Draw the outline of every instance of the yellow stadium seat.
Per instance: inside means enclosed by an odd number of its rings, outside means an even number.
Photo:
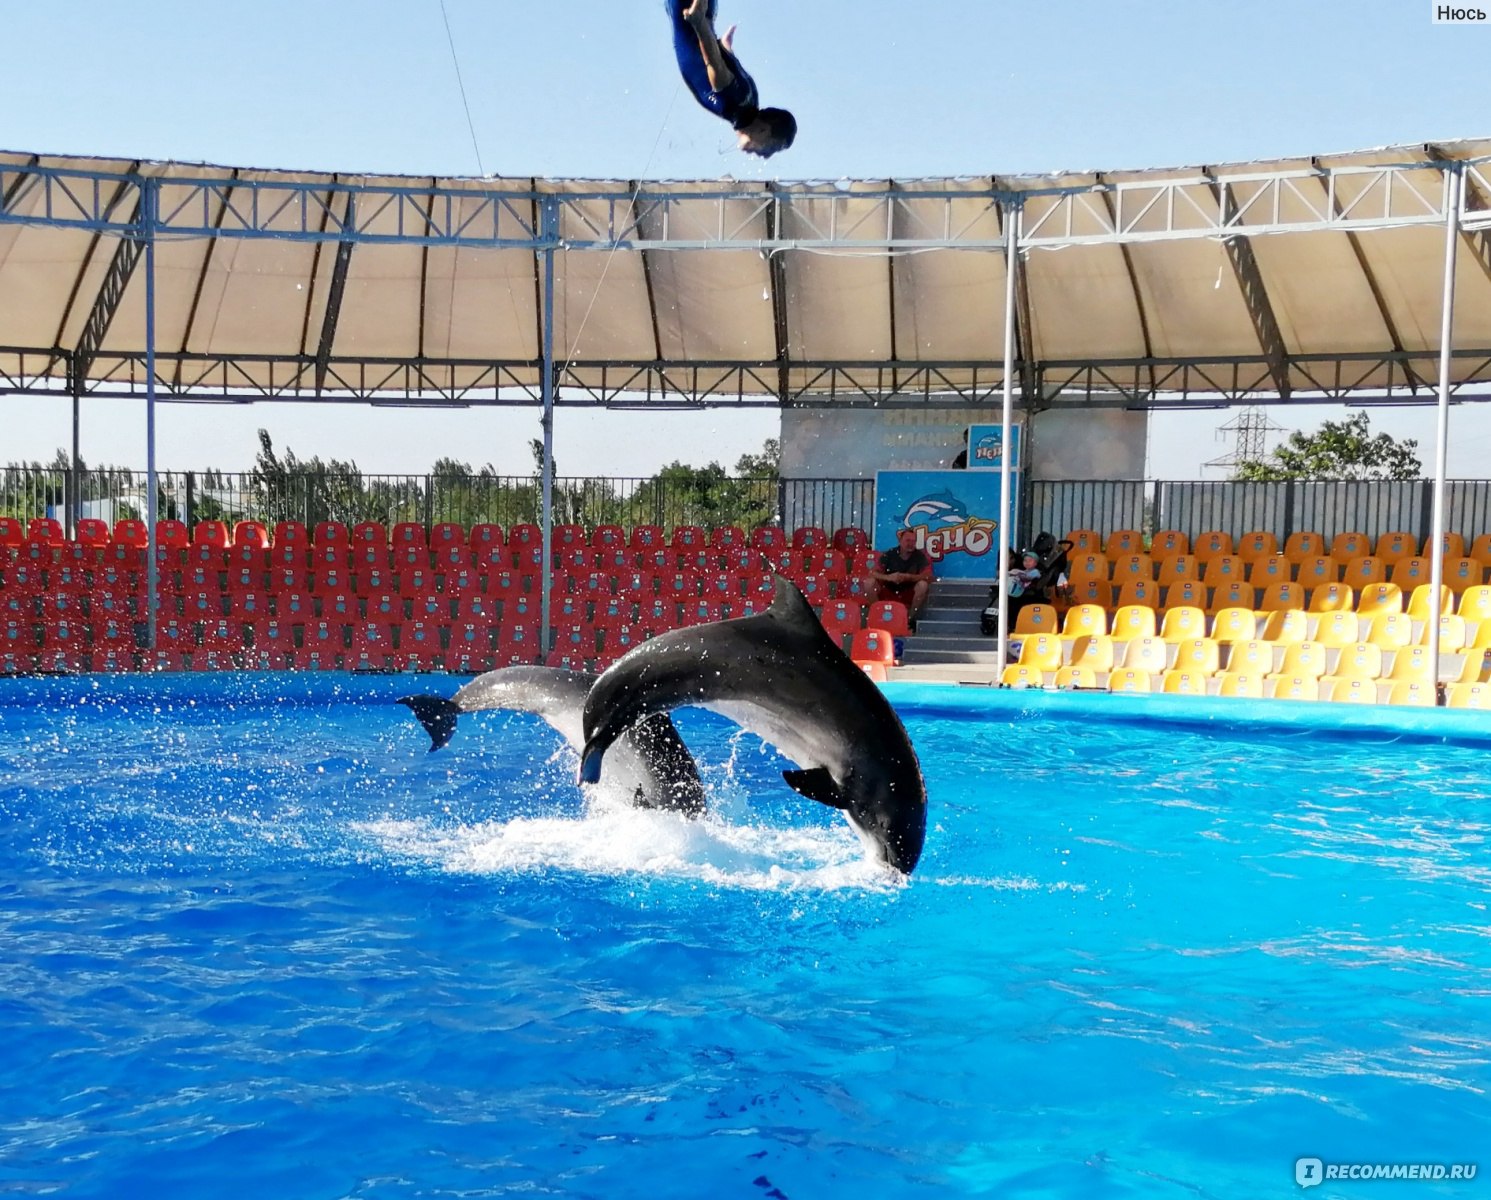
[[[1406,611],[1410,617],[1420,620],[1428,620],[1430,616],[1430,605],[1433,595],[1432,585],[1426,582],[1414,588],[1409,600]],[[1455,608],[1453,593],[1447,585],[1441,584],[1439,610],[1441,614],[1452,614]]]
[[[1381,614],[1401,613],[1403,609],[1403,593],[1397,584],[1384,582],[1365,585],[1361,590],[1356,607],[1357,615],[1374,617]]]
[[[1402,559],[1416,556],[1418,541],[1414,534],[1399,531],[1383,533],[1378,539],[1373,551],[1373,556],[1392,564]]]
[[[1485,566],[1491,566],[1491,533],[1484,533],[1475,537],[1470,548],[1466,552],[1467,556],[1474,558]]]
[[[1199,560],[1208,561],[1222,555],[1232,555],[1234,551],[1233,540],[1230,534],[1224,531],[1208,531],[1199,535],[1192,545],[1192,552]]]
[[[1211,637],[1222,644],[1253,641],[1256,636],[1258,620],[1251,606],[1226,607],[1214,615]]]
[[[1116,640],[1126,641],[1136,638],[1153,637],[1157,635],[1156,614],[1153,608],[1142,605],[1130,604],[1117,609],[1114,614],[1111,635]]]
[[[1000,682],[1006,687],[1019,688],[1040,688],[1044,686],[1044,673],[1038,668],[1021,664],[1010,664],[1003,669]]]
[[[1270,612],[1265,619],[1263,627],[1259,634],[1260,639],[1283,645],[1302,642],[1308,639],[1309,627],[1309,619],[1302,609],[1282,609]]]
[[[1377,704],[1377,684],[1374,679],[1354,678],[1335,678],[1321,681],[1322,698],[1338,703]]]
[[[1466,552],[1464,536],[1459,533],[1447,531],[1443,534],[1442,541],[1443,553],[1446,560],[1465,556]],[[1427,558],[1432,555],[1432,537],[1426,537],[1422,549],[1421,556]]]
[[[1280,673],[1268,677],[1265,683],[1273,685],[1271,695],[1277,699],[1286,699],[1314,701],[1320,699],[1320,685],[1316,678],[1308,676],[1290,676]]]
[[[1280,552],[1275,534],[1268,531],[1253,531],[1241,535],[1236,544],[1236,555],[1250,562],[1276,555]]]
[[[1214,587],[1208,607],[1208,613],[1214,616],[1224,610],[1231,608],[1246,608],[1252,610],[1257,597],[1256,591],[1251,584],[1238,579]]]
[[[1099,552],[1088,552],[1080,554],[1073,553],[1069,560],[1068,579],[1074,583],[1091,579],[1097,579],[1105,582],[1109,579],[1110,569],[1106,556]]]
[[[1201,567],[1201,577],[1211,586],[1219,586],[1235,579],[1241,580],[1246,578],[1246,563],[1239,557],[1232,555],[1220,555],[1207,560],[1197,560]]]
[[[1071,580],[1072,600],[1079,605],[1095,605],[1106,610],[1112,602],[1113,592],[1112,585],[1105,580],[1093,578]]]
[[[1127,644],[1121,669],[1145,671],[1155,675],[1163,673],[1168,667],[1168,644],[1158,638],[1147,637],[1134,639]]]
[[[1063,622],[1061,636],[1065,639],[1074,640],[1080,637],[1095,634],[1107,634],[1107,612],[1102,606],[1090,604],[1080,604],[1069,609]]]
[[[1228,671],[1219,676],[1220,683],[1218,695],[1225,697],[1252,698],[1259,699],[1263,698],[1263,676],[1259,674],[1234,672]]]
[[[1338,534],[1332,539],[1329,551],[1330,556],[1344,564],[1354,558],[1370,555],[1371,543],[1365,534],[1358,532],[1344,532]]]
[[[1193,675],[1210,676],[1216,674],[1220,668],[1220,648],[1217,642],[1209,638],[1197,637],[1176,643],[1176,656],[1171,670],[1183,670]]]
[[[1284,581],[1273,584],[1265,589],[1258,605],[1258,610],[1263,613],[1293,609],[1304,611],[1304,588],[1297,583]]]
[[[1331,675],[1336,678],[1377,680],[1381,675],[1383,662],[1382,647],[1371,643],[1357,643],[1351,646],[1342,647]]]
[[[1206,696],[1208,689],[1207,679],[1204,675],[1177,669],[1173,669],[1163,673],[1161,691],[1167,694],[1194,695]]]
[[[1426,646],[1405,646],[1397,650],[1390,670],[1382,678],[1393,681],[1414,680],[1434,681],[1436,673]]]
[[[1491,586],[1482,584],[1467,588],[1461,594],[1459,605],[1456,611],[1468,621],[1483,622],[1491,619]]]
[[[1327,551],[1322,535],[1312,531],[1300,531],[1291,534],[1287,537],[1283,547],[1283,554],[1295,563],[1302,563],[1308,559],[1326,555]]]
[[[1263,677],[1274,672],[1275,655],[1273,643],[1261,640],[1253,640],[1232,645],[1225,667],[1229,673],[1241,673]]]
[[[1067,532],[1066,539],[1073,543],[1070,553],[1073,557],[1089,553],[1100,552],[1102,547],[1102,537],[1096,530],[1086,529],[1075,529]]]
[[[1412,641],[1412,620],[1404,613],[1385,612],[1378,615],[1371,619],[1367,640],[1378,647],[1393,649],[1409,645]]]
[[[1491,649],[1470,649],[1463,654],[1461,668],[1457,676],[1457,682],[1484,682],[1491,678]]]
[[[1463,618],[1453,614],[1446,613],[1439,618],[1439,649],[1441,653],[1459,653],[1466,649],[1469,643],[1467,622]],[[1428,624],[1420,634],[1419,641],[1426,645],[1428,640]]]
[[[1155,533],[1151,541],[1150,554],[1159,560],[1171,555],[1189,553],[1189,538],[1184,532],[1176,530],[1163,530]]]
[[[1297,567],[1295,577],[1297,581],[1307,588],[1313,588],[1325,584],[1339,581],[1341,572],[1340,564],[1330,557],[1324,556],[1314,556],[1301,561]]]
[[[1156,578],[1161,585],[1169,585],[1181,582],[1199,580],[1198,563],[1194,556],[1182,554],[1172,554],[1159,560]]]
[[[1017,634],[1041,634],[1054,633],[1058,630],[1059,620],[1055,607],[1044,604],[1034,604],[1022,608],[1018,614],[1013,632]]]
[[[1158,635],[1167,642],[1175,642],[1206,635],[1206,616],[1201,608],[1193,606],[1177,606],[1166,609]]]
[[[1054,682],[1055,687],[1061,689],[1071,689],[1082,688],[1095,689],[1098,685],[1095,672],[1090,668],[1073,664],[1063,667],[1057,671]]]
[[[1268,555],[1249,561],[1248,579],[1257,589],[1279,582],[1292,580],[1294,572],[1293,565],[1283,555]]]
[[[1109,534],[1103,549],[1108,558],[1115,559],[1121,556],[1144,552],[1142,531],[1131,529],[1113,531]]]
[[[1134,578],[1122,584],[1118,589],[1115,599],[1115,608],[1141,606],[1154,610],[1158,608],[1161,591],[1158,584],[1150,580]]]
[[[1315,587],[1310,596],[1308,611],[1314,613],[1324,613],[1353,610],[1354,602],[1352,588],[1340,583],[1326,583]]]
[[[1139,553],[1110,556],[1112,563],[1111,579],[1114,584],[1121,584],[1134,580],[1152,582],[1155,578],[1155,569],[1153,561],[1148,554]]]
[[[1107,673],[1113,669],[1115,661],[1115,649],[1113,638],[1099,634],[1080,637],[1074,642],[1070,665],[1096,673]]]
[[[1356,589],[1362,589],[1374,583],[1387,581],[1386,565],[1382,560],[1367,556],[1357,556],[1347,561],[1342,576],[1342,581]]]
[[[1477,560],[1467,557],[1459,557],[1452,559],[1446,559],[1443,568],[1443,581],[1458,595],[1472,587],[1482,585],[1485,575],[1485,568]]]
[[[1470,637],[1466,649],[1491,649],[1491,620],[1483,620],[1474,626],[1474,633]],[[1472,626],[1473,622],[1467,618],[1466,624],[1468,633]]]
[[[1150,672],[1138,669],[1119,669],[1110,674],[1108,682],[1108,690],[1113,693],[1142,693],[1147,694],[1152,691],[1152,678]]]
[[[1354,612],[1347,610],[1337,610],[1332,612],[1322,613],[1317,617],[1312,639],[1328,647],[1337,647],[1353,645],[1360,641],[1361,621]]]
[[[1164,598],[1163,607],[1167,612],[1175,608],[1186,607],[1195,607],[1204,611],[1209,590],[1204,583],[1193,580],[1186,580],[1166,586],[1163,592]]]
[[[1459,682],[1451,685],[1448,691],[1447,706],[1451,708],[1482,709],[1491,709],[1491,684],[1480,682]]]
[[[1414,588],[1430,583],[1431,560],[1415,556],[1409,556],[1393,561],[1389,571],[1389,580],[1400,587],[1406,593],[1410,593]]]
[[[1401,680],[1394,682],[1388,695],[1388,704],[1403,706],[1437,707],[1436,689],[1432,682]]]
[[[1326,647],[1318,642],[1306,641],[1292,644],[1286,647],[1283,659],[1278,670],[1279,675],[1287,677],[1308,677],[1317,679],[1327,674]]]
[[[1028,667],[1038,671],[1048,671],[1053,672],[1063,666],[1063,652],[1060,638],[1053,633],[1027,636],[1021,644],[1017,665]]]

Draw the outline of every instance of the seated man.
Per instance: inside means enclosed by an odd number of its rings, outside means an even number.
[[[756,85],[732,52],[734,25],[721,37],[717,37],[713,28],[716,0],[668,0],[674,27],[675,56],[685,82],[701,106],[732,124],[742,150],[765,158],[792,145],[796,134],[796,122],[790,111],[760,107]]]
[[[876,600],[895,600],[906,606],[909,620],[914,624],[927,598],[933,577],[931,563],[927,555],[916,546],[916,534],[912,529],[904,528],[898,532],[898,545],[880,555],[878,570],[870,571],[870,578],[876,582]]]

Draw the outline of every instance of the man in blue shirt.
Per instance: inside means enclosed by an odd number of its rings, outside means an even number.
[[[675,54],[683,77],[698,102],[707,110],[729,122],[736,131],[741,150],[764,158],[791,146],[796,134],[796,120],[788,110],[760,107],[756,85],[732,52],[733,25],[721,39],[714,33],[715,0],[668,0],[674,28]]]

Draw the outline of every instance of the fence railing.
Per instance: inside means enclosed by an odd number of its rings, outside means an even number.
[[[360,521],[476,524],[490,522],[506,526],[541,519],[541,478],[487,474],[379,475],[314,472],[246,473],[163,471],[157,473],[157,514],[194,523],[201,520],[258,520],[270,526],[283,519],[312,525],[329,519],[351,525]],[[790,530],[802,525],[867,527],[873,513],[873,480],[787,480],[694,475],[674,478],[665,475],[643,478],[557,477],[552,484],[555,523],[681,526],[754,526],[776,520]],[[72,510],[72,477],[64,470],[14,466],[0,468],[0,515],[66,517]],[[138,470],[98,469],[77,475],[77,515],[110,521],[142,516],[146,508],[146,476]]]
[[[1073,529],[1181,530],[1191,538],[1218,529],[1236,536],[1267,529],[1282,537],[1304,529],[1330,537],[1349,530],[1372,536],[1403,530],[1427,539],[1432,514],[1432,480],[1323,482],[1079,481],[1028,482],[1017,499],[1026,540],[1043,529],[1059,535]],[[475,524],[488,521],[506,526],[541,518],[541,486],[538,477],[477,474],[376,475],[317,472],[164,472],[158,473],[158,513],[193,523],[203,519],[318,522],[322,520]],[[866,479],[793,479],[664,474],[651,477],[559,477],[553,487],[555,523],[638,525],[754,526],[775,521],[789,531],[804,526],[874,528],[874,481]],[[71,475],[57,468],[0,467],[0,515],[66,518],[71,506]],[[113,521],[143,515],[146,497],[144,472],[101,468],[77,476],[79,514]],[[1491,480],[1456,480],[1447,484],[1445,528],[1468,536],[1491,531]]]

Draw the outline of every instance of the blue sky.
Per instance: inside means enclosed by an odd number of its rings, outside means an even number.
[[[1491,134],[1481,95],[1491,26],[1434,26],[1431,0],[1175,2],[911,4],[910,0],[808,3],[797,0],[721,0],[720,24],[739,23],[736,47],[769,102],[793,109],[802,127],[796,147],[766,163],[737,154],[727,128],[704,114],[678,86],[662,0],[581,0],[520,5],[509,0],[445,0],[485,171],[520,176],[821,179],[1136,168],[1318,154],[1381,145]],[[446,175],[479,173],[438,0],[260,1],[250,6],[159,0],[130,5],[87,0],[8,6],[3,148],[16,151],[197,160],[228,165]],[[442,453],[522,469],[538,419],[528,410],[456,415],[340,409],[331,419],[298,406],[262,405],[250,410],[164,408],[159,439],[163,466],[247,466],[256,425],[267,425],[300,453],[352,455],[369,470],[422,469]],[[684,419],[561,412],[558,422],[562,471],[646,472],[669,458],[730,460],[771,432],[770,417],[713,412]],[[69,413],[4,396],[7,432],[0,459],[46,457],[69,437]],[[137,404],[96,402],[85,411],[85,458],[143,463]],[[1208,435],[1228,414],[1207,413],[1157,424],[1154,454],[1172,479],[1225,449]],[[1430,443],[1430,410],[1374,411],[1373,426]],[[1456,450],[1480,459],[1491,446],[1491,424],[1466,405]],[[1319,413],[1275,414],[1281,424],[1314,426]]]

